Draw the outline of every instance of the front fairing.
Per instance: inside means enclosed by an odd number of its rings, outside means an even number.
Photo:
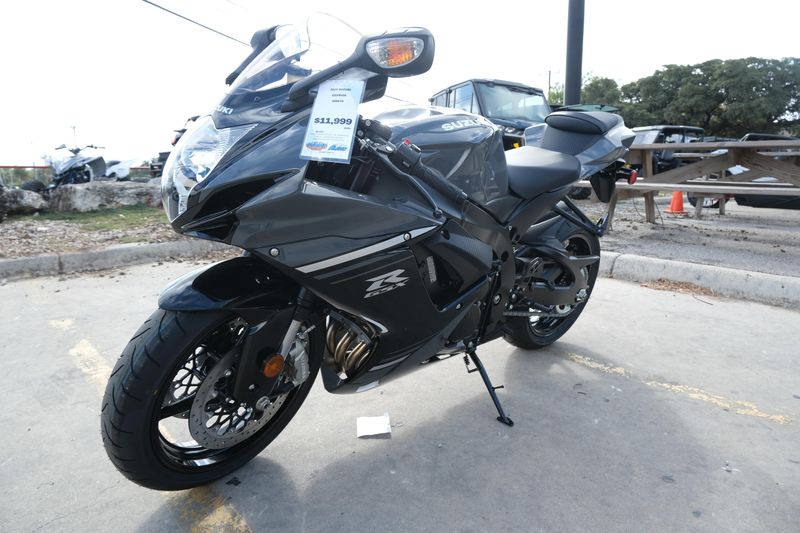
[[[183,232],[182,228],[194,219],[212,214],[218,206],[197,207],[205,202],[209,186],[219,191],[250,180],[257,175],[287,174],[306,165],[299,156],[311,103],[297,111],[285,112],[281,109],[291,89],[300,78],[300,68],[293,70],[292,83],[280,84],[270,83],[282,77],[274,74],[286,71],[286,58],[250,75],[245,81],[237,80],[213,111],[211,117],[217,130],[246,126],[253,128],[225,153],[207,176],[193,187],[185,200],[171,193],[168,184],[164,198],[165,206],[176,231]],[[385,91],[387,78],[364,70],[352,71],[342,73],[342,77],[359,77],[367,81],[363,101],[379,98]],[[238,173],[230,173],[225,170],[243,158],[243,163],[237,165]],[[299,130],[295,125],[302,120],[305,125]],[[219,184],[216,179],[224,173],[226,177]],[[187,209],[173,218],[183,207],[184,200]],[[246,68],[242,76],[249,74]],[[310,69],[302,72],[312,73]]]
[[[268,128],[284,120],[289,114],[280,112],[281,107],[293,85],[288,85],[282,87],[256,92],[232,94],[227,94],[215,108],[212,117],[215,124],[219,129],[254,123],[265,126]]]
[[[71,154],[68,156],[50,158],[50,164],[56,175],[62,174],[74,168],[81,168],[86,165],[92,166],[93,170],[96,168],[97,164],[103,158],[99,156],[87,156],[80,153],[76,155]]]
[[[50,164],[55,174],[58,175],[62,174],[68,170],[78,165],[81,160],[85,158],[79,154],[76,155],[71,154],[67,156],[57,156],[50,159]]]
[[[263,119],[225,155],[206,179],[192,188],[187,199],[187,210],[172,220],[172,227],[179,233],[187,233],[187,226],[209,216],[231,210],[247,199],[305,167],[306,162],[299,157],[309,110],[288,114],[270,114],[261,110],[278,109],[284,99],[287,88],[283,96],[277,95],[266,104],[247,108],[240,107],[238,114],[223,116],[218,112],[211,116],[218,128],[247,124],[253,122],[239,122],[259,115]]]

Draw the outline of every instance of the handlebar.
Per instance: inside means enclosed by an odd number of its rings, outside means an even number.
[[[435,169],[422,163],[421,150],[408,139],[404,139],[402,143],[395,145],[388,141],[391,136],[391,129],[377,121],[363,118],[359,123],[359,128],[364,132],[364,136],[377,142],[380,147],[379,151],[385,153],[388,161],[399,171],[418,178],[447,199],[457,205],[461,205],[468,198],[463,190],[446,180],[442,174]]]
[[[419,178],[449,200],[455,202],[458,206],[467,199],[467,195],[463,190],[446,180],[442,174],[435,169],[424,164],[421,160],[421,150],[410,142],[407,138],[402,143],[396,146],[393,152],[389,154],[390,160],[401,169],[410,174]]]

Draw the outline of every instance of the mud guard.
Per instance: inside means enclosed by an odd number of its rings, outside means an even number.
[[[216,311],[228,311],[241,317],[249,324],[242,346],[233,392],[234,397],[239,401],[253,402],[260,397],[273,395],[276,380],[266,378],[261,371],[265,356],[279,352],[281,343],[294,315],[299,286],[258,258],[251,256],[242,256],[211,265],[191,272],[176,280],[163,291],[159,298],[159,307],[165,310],[191,312]],[[322,346],[321,328],[319,328],[317,342]]]
[[[259,323],[276,310],[294,306],[299,287],[296,283],[272,268],[262,260],[252,256],[241,256],[195,270],[175,280],[161,293],[158,303],[160,308],[173,311],[202,311],[229,310],[234,312],[250,323]]]

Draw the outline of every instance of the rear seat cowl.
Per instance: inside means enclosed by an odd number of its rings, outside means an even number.
[[[546,117],[545,122],[548,126],[559,130],[577,133],[588,134],[603,134],[622,122],[622,118],[618,115],[605,112],[564,111],[556,111]]]

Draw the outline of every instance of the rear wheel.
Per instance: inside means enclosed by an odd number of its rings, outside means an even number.
[[[591,195],[591,189],[586,187],[572,187],[569,192],[568,195],[571,199],[580,200],[588,199]]]
[[[118,470],[131,480],[145,487],[161,490],[177,490],[203,485],[228,474],[244,464],[260,452],[281,432],[297,411],[309,392],[319,368],[322,348],[321,327],[299,336],[290,351],[293,356],[307,356],[310,372],[303,383],[264,402],[260,400],[254,405],[236,402],[230,394],[236,373],[237,349],[243,338],[247,324],[241,319],[226,312],[178,312],[157,310],[142,326],[128,344],[112,372],[104,396],[101,419],[102,438],[107,454]]]
[[[35,180],[30,180],[23,183],[20,187],[21,189],[38,193],[42,193],[46,186],[42,181],[33,179]]]
[[[719,202],[716,198],[710,197],[702,197],[702,203],[703,201],[702,207],[707,208],[719,208]],[[694,207],[696,207],[699,198],[690,192],[687,192],[687,198],[690,204]]]
[[[579,317],[590,297],[599,271],[599,263],[595,263],[585,267],[584,273],[588,281],[586,300],[577,304],[562,306],[554,306],[544,314],[551,315],[546,317],[535,316],[529,317],[513,317],[508,320],[507,325],[511,331],[505,336],[505,340],[514,346],[525,349],[540,349],[550,345],[566,333]],[[577,230],[564,240],[566,249],[575,257],[600,255],[600,245],[597,237],[581,230]],[[571,283],[572,279],[562,279],[562,283]],[[530,309],[531,313],[542,311]]]

